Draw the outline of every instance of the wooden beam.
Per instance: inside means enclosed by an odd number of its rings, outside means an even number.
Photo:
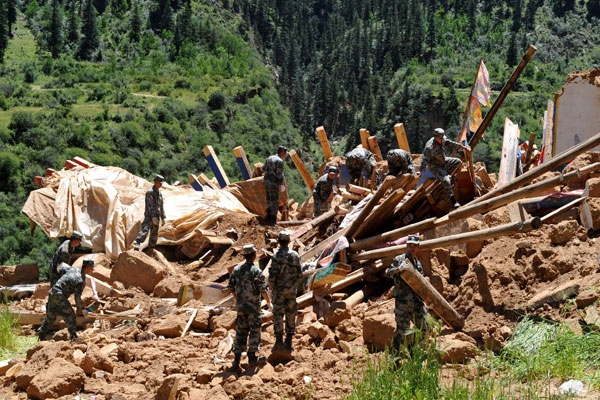
[[[542,148],[539,150],[543,152],[540,156],[543,163],[545,163],[551,160],[554,154],[554,120],[555,104],[552,100],[548,100],[547,107],[544,115],[543,136]]]
[[[316,128],[317,134],[319,138],[324,154],[326,160],[328,160],[333,157],[333,156],[327,136],[327,135],[323,126],[320,126]]]
[[[252,170],[243,147],[242,146],[238,146],[233,149],[234,157],[235,155],[236,159],[244,180],[249,180],[252,176]]]
[[[198,308],[195,308],[192,312],[192,313],[185,327],[180,336],[180,337],[184,337],[186,333],[187,333],[197,314],[198,310]]]
[[[77,164],[85,168],[89,168],[91,165],[92,164],[88,161],[80,157],[76,157],[78,156],[74,157],[72,161]]]
[[[542,223],[549,223],[554,217],[563,213],[574,207],[579,205],[584,202],[587,198],[588,197],[581,197],[581,198],[574,200],[563,206],[546,215],[541,218]]]
[[[370,134],[368,130],[364,128],[361,128],[359,131],[361,142],[362,147],[368,150],[370,150],[369,144],[368,141]]]
[[[408,143],[407,136],[404,125],[403,123],[397,123],[394,127],[395,133],[399,148],[406,151],[410,154],[410,148]]]
[[[197,177],[198,180],[205,186],[211,189],[218,189],[204,173],[200,173]]]
[[[294,149],[289,150],[289,154],[294,164],[300,173],[303,179],[312,193],[315,183],[313,179],[302,161],[300,157]]]
[[[326,222],[332,219],[336,214],[336,210],[329,210],[321,215],[305,224],[297,229],[291,233],[290,238],[291,242],[295,239],[300,237],[310,230],[314,229],[321,224]]]
[[[536,133],[535,132],[531,132],[528,141],[528,145],[526,154],[525,161],[523,164],[524,166],[528,164],[530,160],[532,155],[535,142]],[[525,168],[524,170],[523,168],[523,172],[526,172]]]
[[[218,182],[220,187],[223,188],[230,184],[230,182],[212,146],[208,145],[203,148],[203,152],[208,162],[210,167]]]
[[[518,143],[520,132],[518,125],[509,120],[511,119],[505,118],[502,152],[498,177],[497,185],[502,186],[512,181],[516,177],[516,172]]]
[[[203,185],[199,182],[197,177],[195,175],[191,174],[189,174],[188,177],[188,183],[197,191],[203,191]]]
[[[378,143],[376,136],[369,136],[368,141],[370,150],[372,151],[377,162],[378,161],[383,161],[383,157],[380,149]]]
[[[55,172],[56,174],[56,170],[55,170],[51,168],[46,168],[45,175],[47,177],[49,177],[52,176]]]
[[[374,194],[369,200],[364,207],[359,213],[355,219],[348,228],[347,235],[349,238],[353,238],[359,227],[364,221],[381,199],[389,188],[392,187],[393,183],[398,181],[398,179],[392,176],[388,176]]]
[[[66,160],[64,165],[65,169],[72,169],[79,166],[78,164],[70,160]]]
[[[317,245],[312,248],[301,254],[300,253],[301,262],[305,262],[318,255],[332,242],[336,240],[342,236],[346,235],[349,227],[345,227],[337,232],[333,235],[326,239],[321,241]]]

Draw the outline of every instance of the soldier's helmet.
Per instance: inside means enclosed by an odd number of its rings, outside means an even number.
[[[82,264],[82,268],[89,267],[95,267],[95,264],[93,260],[91,259],[84,259]]]
[[[154,181],[157,181],[163,183],[165,179],[162,175],[156,174],[154,178]]]
[[[77,240],[81,241],[83,236],[82,237],[82,233],[76,230],[74,230],[71,235],[71,240]]]
[[[330,166],[328,170],[328,174],[332,174],[330,173],[337,174],[338,172],[338,168],[334,166]]]
[[[396,160],[398,158],[398,154],[392,149],[393,150],[389,150],[386,156],[386,158],[388,161],[392,160]]]
[[[420,239],[419,235],[408,235],[407,244],[419,244],[420,240]]]
[[[440,128],[436,128],[434,131],[434,137],[443,138],[445,134],[445,133],[444,129]]]
[[[287,147],[285,146],[282,145],[278,146],[277,150],[277,154],[280,154],[282,152],[286,152],[287,154]]]
[[[290,232],[285,230],[280,232],[279,231],[278,240],[281,242],[289,242],[291,237]]]
[[[257,250],[254,244],[246,244],[248,245],[244,245],[242,249],[242,254],[245,255],[251,255],[256,253],[257,251]]]

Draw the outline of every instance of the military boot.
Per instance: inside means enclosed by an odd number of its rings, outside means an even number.
[[[48,332],[40,327],[39,329],[38,327],[37,333],[36,331],[38,337],[40,341],[47,340]]]
[[[134,242],[134,245],[133,250],[138,251],[139,251],[140,245],[140,243],[136,242]]]
[[[293,336],[291,335],[287,335],[285,341],[285,348],[290,352],[294,351],[293,350],[292,342]]]
[[[275,351],[279,349],[283,346],[283,336],[281,335],[276,335],[276,341],[273,347],[272,351]]]
[[[250,366],[253,366],[257,364],[265,363],[266,361],[266,357],[257,357],[255,353],[256,352],[248,352],[248,361]]]
[[[453,205],[451,209],[452,210],[453,210],[460,207],[460,204],[456,199],[454,195],[451,198],[451,202]]]
[[[234,356],[234,360],[229,370],[231,372],[241,372],[240,365],[241,357],[241,353],[235,353]]]

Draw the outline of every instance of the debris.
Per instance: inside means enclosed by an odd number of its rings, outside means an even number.
[[[563,383],[559,388],[559,394],[563,395],[572,396],[578,396],[583,393],[584,385],[582,381],[576,380],[570,380]]]

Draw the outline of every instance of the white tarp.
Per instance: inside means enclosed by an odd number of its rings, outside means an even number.
[[[153,184],[120,168],[95,166],[87,169],[78,168],[56,172],[53,176],[47,179],[47,187],[31,192],[22,212],[41,228],[52,239],[70,235],[74,229],[84,234],[83,244],[92,248],[93,252],[105,252],[107,256],[114,259],[131,245],[137,235],[144,217],[145,193]],[[165,183],[161,189],[166,217],[165,222],[159,229],[158,244],[180,244],[199,235],[201,229],[208,229],[224,214],[223,210],[238,212],[249,212],[236,197],[224,190],[212,190],[199,192],[188,186],[172,186]]]

